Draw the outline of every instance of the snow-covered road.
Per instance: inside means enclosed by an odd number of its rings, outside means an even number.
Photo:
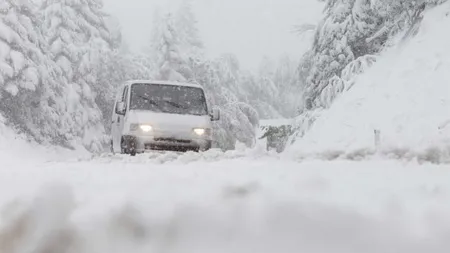
[[[34,163],[18,163],[0,167],[0,253],[51,252],[59,253],[180,252],[334,252],[438,252],[448,252],[450,244],[447,238],[450,234],[450,165],[421,165],[411,162],[374,160],[368,161],[297,161],[282,159],[276,155],[231,153],[225,154],[212,152],[203,155],[193,154],[178,155],[171,153],[142,155],[135,158],[106,155],[89,159],[76,159]]]

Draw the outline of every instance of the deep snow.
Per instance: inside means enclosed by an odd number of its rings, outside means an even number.
[[[258,150],[223,153],[215,150],[203,154],[162,152],[142,155],[136,157],[107,155],[63,161],[50,158],[27,163],[17,160],[7,165],[0,161],[0,253],[20,253],[75,252],[79,253],[150,252],[328,252],[409,252],[447,252],[450,244],[447,239],[450,229],[450,187],[447,182],[450,177],[450,165],[421,164],[410,162],[374,160],[361,162],[349,161],[297,161],[281,159],[279,155]]]
[[[76,150],[69,150],[61,147],[57,147],[47,144],[38,144],[34,141],[30,140],[25,134],[21,134],[14,130],[10,127],[5,125],[5,120],[0,114],[0,165],[5,166],[9,164],[17,164],[18,161],[21,164],[29,164],[33,165],[39,162],[43,162],[51,160],[66,160],[74,157],[83,158],[87,158],[93,156],[87,150],[80,146],[77,147]]]
[[[429,160],[440,162],[450,161],[450,55],[450,35],[447,31],[450,24],[450,1],[426,12],[424,18],[417,35],[410,40],[400,42],[382,54],[374,65],[356,79],[356,84],[349,90],[336,99],[329,110],[323,111],[311,129],[291,150],[295,154],[304,153],[311,154],[336,153],[372,153],[377,149],[382,153],[390,153],[396,156],[428,156]],[[380,131],[380,144],[376,147],[375,136],[375,130]]]
[[[360,162],[343,160],[325,161],[308,159],[296,160],[282,154],[267,153],[262,144],[250,151],[243,148],[224,153],[215,149],[204,153],[190,153],[156,152],[135,157],[107,154],[96,156],[44,147],[30,143],[0,123],[0,253],[83,253],[212,252],[315,252],[326,253],[397,252],[420,253],[424,252],[445,253],[450,247],[447,237],[450,232],[450,187],[447,182],[450,177],[450,165],[420,164],[414,161],[380,160],[375,157]]]
[[[215,150],[204,153],[187,153],[157,152],[134,157],[107,154],[93,156],[83,151],[65,151],[33,144],[4,125],[0,117],[0,253],[74,253],[223,252],[246,253],[250,252],[367,253],[394,252],[421,253],[425,252],[446,253],[450,248],[448,237],[450,233],[450,164],[429,164],[415,155],[420,153],[432,156],[447,149],[450,128],[448,72],[450,55],[445,50],[450,41],[450,36],[444,32],[449,24],[449,3],[428,13],[417,37],[400,47],[385,53],[374,67],[360,77],[353,88],[338,99],[329,111],[322,111],[313,129],[286,154],[267,153],[262,144],[252,150],[240,149],[225,153]],[[381,130],[381,151],[397,150],[397,156],[409,152],[408,159],[390,160],[381,159],[379,155],[364,151],[374,149],[373,129]],[[349,159],[321,160],[316,158],[334,158],[343,151]],[[320,154],[313,157],[300,153]]]
[[[215,150],[204,153],[190,153],[156,152],[135,157],[106,154],[98,156],[88,156],[84,153],[45,148],[28,142],[6,127],[2,125],[0,161],[0,253],[41,253],[56,252],[61,253],[178,252],[314,252],[329,253],[394,252],[447,252],[450,244],[447,239],[450,229],[450,187],[447,182],[450,177],[450,165],[419,164],[415,162],[379,160],[375,157],[361,162],[341,160],[330,161],[310,160],[296,161],[275,153],[267,153],[262,145],[252,150],[240,149],[225,153]]]

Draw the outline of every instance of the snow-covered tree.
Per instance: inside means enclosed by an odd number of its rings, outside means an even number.
[[[306,95],[308,99],[312,99],[315,106],[329,107],[328,103],[321,103],[325,101],[331,101],[334,99],[321,99],[323,96],[322,92],[329,89],[335,83],[335,79],[340,77],[342,71],[349,63],[361,56],[378,52],[385,41],[372,41],[368,42],[368,39],[381,28],[383,19],[381,15],[373,9],[372,1],[366,0],[330,0],[326,2],[325,17],[317,29],[312,52],[314,53],[309,55],[312,59],[306,59],[312,63],[308,77],[306,81],[307,86]],[[328,90],[327,94],[331,94]]]
[[[41,35],[37,29],[40,21],[33,11],[35,9],[31,1],[25,1],[5,0],[0,3],[0,80],[3,90],[14,96],[18,94],[21,89],[34,91],[40,82],[39,65],[43,58],[42,52],[40,46],[43,41]]]
[[[282,118],[289,118],[295,116],[300,106],[298,97],[302,94],[302,86],[298,83],[297,63],[294,63],[286,54],[277,61],[264,56],[256,73],[252,73],[248,71],[239,70],[237,82],[239,87],[243,87],[239,91],[241,100],[246,102],[254,107],[258,112],[261,118],[265,119]]]
[[[101,150],[101,143],[105,141],[101,113],[95,101],[96,94],[111,87],[101,87],[96,81],[101,57],[111,49],[113,42],[104,20],[105,15],[102,11],[102,4],[100,0],[76,0],[72,1],[60,0],[44,0],[41,9],[44,16],[43,32],[50,49],[50,56],[60,69],[62,74],[60,82],[63,87],[67,113],[70,115],[67,120],[69,125],[67,131],[69,138],[81,138],[84,145],[91,150]]]
[[[214,123],[214,134],[215,146],[225,150],[234,149],[237,141],[245,144],[250,147],[256,142],[256,128],[259,124],[259,116],[257,111],[250,105],[246,102],[244,93],[238,93],[234,88],[239,85],[239,73],[235,67],[239,67],[235,58],[228,55],[214,60],[206,60],[197,64],[194,69],[197,83],[203,85],[207,93],[208,102],[213,108],[217,108],[221,110],[221,120]]]
[[[282,55],[279,59],[276,68],[274,76],[274,82],[279,92],[276,105],[280,114],[281,114],[285,117],[290,118],[296,116],[298,112],[302,106],[302,100],[299,98],[304,90],[303,83],[299,79],[298,66],[298,62],[293,60],[287,55]]]
[[[41,18],[38,14],[37,7],[30,1],[5,0],[0,3],[0,113],[7,118],[9,122],[38,140],[50,139],[54,141],[60,138],[61,132],[57,130],[61,125],[58,117],[61,113],[61,104],[57,102],[61,92],[56,80],[58,74],[54,69],[54,65],[47,56],[46,43],[39,28],[41,27]]]
[[[244,143],[250,147],[254,144],[256,136],[255,128],[259,123],[258,113],[247,102],[246,91],[241,82],[241,72],[237,58],[231,54],[224,55],[215,60],[206,60],[203,50],[203,44],[199,36],[191,1],[187,0],[182,3],[176,15],[168,14],[162,18],[158,10],[153,17],[152,34],[146,51],[150,64],[155,67],[152,76],[156,79],[187,82],[193,82],[201,84],[206,89],[208,102],[213,108],[219,108],[222,112],[220,121],[214,123],[214,133],[215,145],[223,149],[233,149],[237,141]]]
[[[322,91],[327,86],[329,81],[333,76],[338,75],[347,64],[352,61],[355,57],[349,42],[349,31],[354,23],[352,12],[354,4],[356,0],[329,0],[326,6],[326,16],[320,25],[316,33],[313,50],[315,53],[313,56],[313,65],[307,80],[307,86],[306,95],[312,97],[314,100],[318,98]],[[324,106],[317,102],[317,106]]]
[[[179,36],[181,44],[180,49],[183,54],[185,54],[188,59],[192,61],[198,60],[204,58],[204,46],[199,34],[197,26],[197,21],[193,11],[192,0],[183,0],[176,14],[175,21],[175,26]]]
[[[254,107],[262,119],[278,118],[282,117],[277,110],[276,105],[278,103],[279,91],[274,81],[275,71],[275,64],[273,60],[267,57],[264,57],[256,73],[252,73],[248,71],[244,71],[240,70],[237,82],[242,88],[240,92],[242,99]]]
[[[163,38],[163,29],[164,27],[163,22],[164,20],[162,12],[159,6],[154,6],[154,10],[151,17],[150,32],[150,38],[146,45],[142,48],[142,57],[143,57],[142,61],[150,71],[149,74],[150,77],[155,78],[159,75],[159,69],[158,62],[160,55],[160,51],[159,53],[160,48]]]
[[[162,23],[161,35],[162,37],[158,40],[160,44],[157,45],[156,52],[157,66],[159,70],[158,79],[162,80],[181,81],[187,81],[192,80],[192,71],[186,58],[181,54],[180,49],[181,41],[177,30],[173,23],[172,14],[168,13],[165,17]]]
[[[95,69],[96,75],[95,85],[93,86],[96,94],[95,101],[103,116],[103,122],[108,134],[110,131],[110,126],[113,104],[118,87],[125,81],[135,79],[150,79],[150,71],[148,62],[148,58],[141,55],[137,55],[130,52],[126,43],[122,38],[122,34],[119,22],[113,17],[108,16],[105,20],[111,35],[111,50],[105,50],[103,54],[99,57],[99,61]]]
[[[245,101],[247,100],[246,96],[245,87],[241,83],[241,73],[242,73],[239,61],[237,57],[231,53],[227,53],[222,55],[215,60],[213,64],[217,74],[221,81],[220,84],[223,87],[229,90],[238,97],[239,100]]]
[[[259,66],[257,74],[258,78],[258,84],[260,92],[257,96],[261,99],[268,101],[275,99],[279,96],[279,90],[275,82],[275,78],[276,64],[273,60],[265,56]]]
[[[326,0],[325,16],[317,28],[313,48],[303,57],[300,70],[306,70],[307,76],[305,81],[306,85],[305,100],[312,101],[313,107],[329,107],[336,95],[342,91],[341,85],[336,85],[337,80],[342,78],[342,73],[350,63],[354,73],[357,66],[365,67],[364,61],[369,59],[371,65],[373,57],[365,57],[378,54],[398,33],[404,33],[403,40],[414,34],[421,19],[421,14],[427,8],[444,2],[447,0],[421,0],[417,1],[403,0],[396,1],[382,0]],[[359,74],[363,70],[356,70]],[[333,97],[325,97],[329,95]]]
[[[322,110],[328,108],[339,94],[351,88],[355,83],[356,77],[376,62],[378,54],[385,48],[405,41],[415,34],[420,24],[424,11],[432,7],[447,1],[448,0],[420,0],[416,1],[404,0],[393,1],[387,0],[322,0],[326,3],[325,16],[317,27],[313,47],[302,58],[298,68],[299,80],[299,85],[305,84],[305,91],[303,97],[305,111],[298,117],[296,138],[300,138],[309,127]]]
[[[98,86],[104,88],[96,96],[96,103],[103,115],[103,122],[108,134],[110,131],[110,127],[113,104],[117,89],[124,82],[128,80],[145,79],[150,79],[149,75],[150,71],[147,66],[147,58],[140,55],[136,55],[128,51],[118,50],[114,50],[104,54],[99,65],[96,83]]]

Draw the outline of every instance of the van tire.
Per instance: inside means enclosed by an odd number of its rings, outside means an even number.
[[[113,155],[115,154],[113,140],[111,140],[110,145],[110,150]]]
[[[212,141],[208,141],[207,145],[202,149],[199,151],[204,152],[209,151],[212,147]]]
[[[120,143],[121,150],[121,154],[128,154],[128,151],[126,147],[123,147],[127,144],[125,144],[125,140],[122,136],[121,141],[121,145]]]
[[[128,154],[132,156],[136,156],[137,152],[136,147],[136,140],[133,138],[135,137],[127,136],[122,136],[121,141],[121,153],[124,154]]]
[[[135,140],[129,140],[127,143],[128,153],[132,156],[136,156],[137,153],[136,148],[136,144]]]

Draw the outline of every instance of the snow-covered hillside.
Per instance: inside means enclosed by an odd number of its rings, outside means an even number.
[[[296,154],[315,153],[344,154],[373,152],[376,147],[375,131],[380,131],[379,147],[383,152],[394,153],[401,156],[414,156],[418,154],[425,157],[429,160],[442,161],[450,156],[450,36],[448,32],[450,25],[450,2],[426,11],[417,35],[410,40],[401,42],[381,55],[374,66],[357,78],[355,85],[336,99],[329,110],[324,111],[309,132],[290,149]]]
[[[91,157],[93,155],[82,147],[78,145],[77,149],[66,149],[62,147],[55,147],[55,146],[39,144],[32,140],[24,134],[21,134],[9,126],[5,125],[5,120],[0,114],[0,167],[13,171],[16,165],[19,164],[22,166],[33,166],[33,165],[49,161],[63,160],[65,161],[71,158],[77,158],[75,159]]]

